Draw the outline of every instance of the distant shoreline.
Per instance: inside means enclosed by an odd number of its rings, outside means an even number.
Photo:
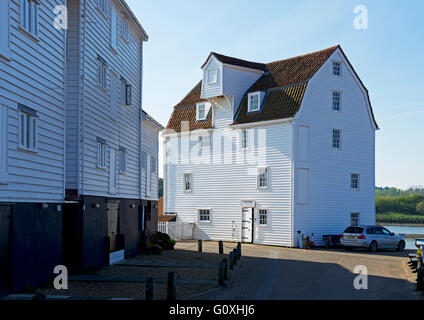
[[[418,227],[424,227],[424,224],[420,224],[412,223],[413,224],[405,223],[391,223],[377,222],[377,225],[386,226],[401,226]]]

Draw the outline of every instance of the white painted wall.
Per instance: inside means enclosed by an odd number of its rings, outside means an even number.
[[[39,7],[39,30],[38,37],[34,38],[20,28],[20,12],[21,0],[1,1],[9,3],[9,48],[8,59],[0,55],[0,107],[2,115],[7,108],[7,183],[0,184],[0,202],[62,202],[64,197],[65,129],[65,30],[55,30],[53,25],[54,15],[53,8],[58,5],[63,5],[63,1],[41,1]],[[18,149],[18,103],[25,105],[37,111],[38,119],[38,151],[34,153]],[[0,33],[6,32],[3,18]]]
[[[158,159],[159,143],[158,141],[159,129],[153,125],[147,120],[143,120],[142,129],[142,149],[146,154],[147,157],[153,156],[155,160],[155,171],[149,170],[148,172],[147,163],[147,158],[144,161],[142,158],[142,195],[143,199],[153,200],[158,201],[158,180],[159,164]],[[151,179],[152,189],[150,192],[148,189],[148,176],[146,175],[150,175],[149,179]],[[150,168],[154,164],[148,163]]]
[[[211,56],[206,64],[203,69],[203,74],[202,89],[201,98],[207,98],[214,97],[222,95],[223,86],[222,83],[223,70],[222,63],[217,60],[214,56]],[[208,83],[208,72],[212,70],[217,70],[217,79],[216,83]]]
[[[269,167],[270,175],[270,187],[266,190],[257,190],[257,163],[244,163],[244,151],[240,150],[240,130],[235,130],[228,127],[222,128],[225,138],[233,141],[232,147],[226,148],[219,146],[218,138],[213,136],[213,150],[223,150],[222,163],[210,162],[211,153],[206,150],[202,151],[203,163],[165,163],[164,169],[165,177],[165,212],[176,213],[179,221],[195,223],[194,235],[195,239],[240,241],[241,233],[241,217],[242,213],[241,200],[256,200],[256,208],[269,209],[269,223],[267,227],[254,227],[254,242],[272,245],[291,246],[291,199],[292,195],[291,184],[292,160],[292,125],[288,123],[260,127],[267,141],[267,147],[259,149],[260,154],[266,154],[266,163]],[[187,136],[169,138],[165,145],[164,153],[166,158],[167,150],[171,159],[178,159],[179,148],[182,155],[198,154],[197,143],[198,136],[194,135],[191,139]],[[183,174],[193,173],[193,192],[186,193],[183,189]],[[211,209],[211,223],[199,222],[197,209]],[[221,98],[216,102],[225,110],[231,110],[231,106],[225,98]],[[252,137],[258,134],[258,128],[251,128]],[[257,137],[254,144],[250,150],[258,150]],[[257,209],[254,216],[258,223]],[[255,159],[254,153],[247,153]],[[218,111],[216,117],[220,116]]]
[[[78,41],[76,31],[74,37],[70,42],[69,52],[74,58],[75,70],[81,70],[79,75],[75,71],[68,82],[68,90],[74,94],[75,98],[68,97],[69,130],[69,143],[67,188],[71,189],[78,188],[79,194],[97,196],[111,196],[119,198],[141,198],[141,148],[140,141],[141,119],[141,101],[142,41],[131,21],[127,19],[129,27],[129,39],[127,43],[121,36],[122,20],[124,16],[117,1],[107,1],[107,11],[104,15],[97,7],[97,0],[84,1],[81,10],[85,17],[79,23],[82,35]],[[109,160],[111,151],[115,150],[117,154],[120,147],[124,147],[127,151],[127,173],[117,176],[117,187],[115,193],[111,193],[109,186],[111,170]],[[119,80],[123,76],[132,87],[132,105],[127,105],[114,101],[120,94],[120,80],[115,87],[111,77],[114,73]],[[99,54],[108,64],[106,91],[97,85],[97,58]],[[97,136],[107,141],[106,169],[97,168]],[[71,23],[78,20],[79,10],[71,10],[70,19]],[[117,29],[112,28],[112,7],[116,13]],[[74,114],[79,107],[79,125],[74,124]],[[117,43],[112,35],[112,30],[118,32]],[[80,88],[79,99],[76,98],[78,85]],[[78,181],[74,181],[75,172],[78,172]],[[78,80],[82,75],[82,83]],[[120,161],[116,161],[117,167]]]
[[[294,232],[301,231],[310,235],[314,232],[316,244],[322,244],[322,234],[329,233],[341,233],[350,223],[350,212],[360,212],[360,224],[375,224],[375,199],[374,194],[375,176],[375,133],[370,116],[368,103],[363,90],[342,54],[337,50],[309,82],[301,108],[295,119],[294,127],[295,159],[295,190],[303,188],[297,169],[309,169],[309,189],[308,204],[302,205],[298,204],[295,197],[294,216]],[[305,159],[303,146],[302,142],[305,138],[298,134],[301,126],[309,126],[309,156]],[[332,94],[333,90],[342,92],[342,99],[341,112],[332,111]],[[342,130],[341,150],[332,149],[332,128]],[[360,191],[354,191],[350,189],[350,173],[360,173]],[[343,61],[343,70],[341,78],[332,76],[332,60]]]

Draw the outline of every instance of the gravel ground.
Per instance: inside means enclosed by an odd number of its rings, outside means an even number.
[[[187,284],[181,284],[177,283],[177,298],[182,299],[217,287],[217,268],[203,268],[181,267],[177,268],[167,267],[143,267],[121,266],[108,266],[103,268],[99,271],[99,275],[111,275],[134,276],[145,278],[151,277],[156,278],[167,278],[168,272],[176,272],[178,279],[195,279],[212,280],[210,284],[205,285]],[[165,251],[160,255],[141,255],[127,261],[139,261],[140,259],[146,262],[165,262],[169,263],[178,262],[183,262],[197,264],[213,264],[217,266],[222,259],[228,258],[228,254],[237,245],[233,243],[224,243],[224,255],[218,255],[218,242],[203,242],[203,252],[197,252],[198,246],[197,241],[183,241],[176,244],[175,250]],[[79,297],[102,298],[124,298],[142,300],[145,298],[145,283],[108,283],[106,282],[96,283],[69,281],[69,290],[41,289],[38,291],[46,295],[57,295]],[[166,300],[167,284],[155,284],[155,299],[160,300]],[[232,277],[232,271],[229,271],[229,276]]]

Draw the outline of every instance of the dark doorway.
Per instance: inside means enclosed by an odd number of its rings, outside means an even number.
[[[6,292],[10,291],[10,264],[11,242],[11,210],[10,206],[4,206],[0,205],[0,294]]]
[[[62,258],[63,264],[67,267],[70,272],[78,272],[81,262],[82,247],[81,239],[82,239],[80,206],[81,205],[77,202],[73,203],[66,203],[63,205],[62,236]]]
[[[122,249],[122,244],[119,235],[119,205],[120,205],[119,201],[107,200],[107,210],[108,232],[108,236],[110,240],[110,252],[118,251]]]

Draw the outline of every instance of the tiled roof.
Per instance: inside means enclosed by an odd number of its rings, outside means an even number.
[[[225,64],[233,65],[247,68],[254,69],[266,72],[267,68],[266,64],[254,62],[249,61],[227,56],[213,52],[211,52],[209,56],[201,68],[203,68],[209,60],[209,59],[212,55],[216,57],[217,60]]]
[[[308,82],[333,53],[338,49],[344,54],[339,46],[334,46],[329,48],[299,56],[266,64],[256,63],[225,56],[215,53],[211,53],[221,62],[234,65],[266,71],[246,92],[238,109],[235,120],[233,124],[239,124],[288,118],[294,117],[299,110]],[[206,101],[200,98],[201,92],[202,82],[199,82],[193,90],[175,107],[168,124],[167,128],[175,130],[177,132],[181,132],[181,121],[188,121],[189,125],[189,130],[204,129],[212,128],[211,111],[206,121],[196,122],[196,102]],[[247,113],[247,96],[249,92],[261,91],[265,93],[264,101],[259,112],[251,113]],[[375,125],[377,126],[373,113],[372,115]],[[364,89],[368,92],[364,85]]]
[[[190,131],[198,129],[207,129],[212,128],[212,119],[211,112],[208,113],[206,120],[200,121],[196,121],[196,103],[199,102],[208,101],[200,98],[201,92],[202,80],[181,100],[181,102],[176,105],[167,125],[166,129],[173,130],[176,132],[182,132],[182,123],[185,121],[188,127],[183,129]]]
[[[291,118],[295,116],[299,109],[308,83],[304,83],[280,88],[275,88],[268,91],[267,92],[260,110],[256,112],[247,113],[247,94],[243,99],[241,103],[235,124],[240,124],[252,122],[265,121],[278,119]]]

